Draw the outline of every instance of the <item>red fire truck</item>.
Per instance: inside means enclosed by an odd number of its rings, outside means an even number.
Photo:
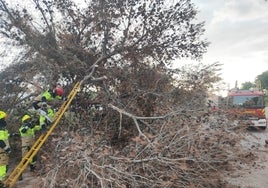
[[[237,118],[242,121],[244,125],[248,125],[250,127],[254,127],[264,129],[266,129],[267,125],[267,123],[265,113],[265,105],[264,96],[265,96],[264,92],[257,90],[251,89],[249,90],[245,90],[233,89],[228,92],[227,101],[227,107],[229,112]]]

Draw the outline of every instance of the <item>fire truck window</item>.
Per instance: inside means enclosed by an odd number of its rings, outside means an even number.
[[[257,98],[256,101],[256,105],[259,106],[264,106],[265,105],[264,100],[264,98],[262,97],[255,97]]]
[[[263,102],[264,102],[262,97],[251,97],[253,98],[249,98],[244,102],[243,106],[248,107],[254,107],[263,106]]]
[[[247,107],[251,107],[256,105],[255,101],[251,99],[247,99],[244,103],[243,106]]]

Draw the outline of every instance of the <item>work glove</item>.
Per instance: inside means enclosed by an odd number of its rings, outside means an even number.
[[[41,127],[41,132],[45,132],[46,130],[46,124],[42,124]]]
[[[26,133],[29,128],[30,127],[26,126],[21,130],[22,133]]]
[[[46,102],[42,102],[42,108],[47,108],[47,106]]]
[[[31,128],[31,129],[35,127],[35,124],[32,122],[28,124],[29,128]]]
[[[45,113],[46,111],[46,115],[48,113],[47,109],[47,105],[46,102],[42,102],[42,108],[41,108]]]
[[[7,154],[10,154],[11,153],[11,149],[10,148],[6,146],[4,149]]]

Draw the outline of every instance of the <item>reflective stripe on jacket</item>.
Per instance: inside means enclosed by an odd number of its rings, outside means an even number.
[[[19,130],[21,137],[22,147],[26,147],[31,146],[34,144],[35,138],[35,131],[39,130],[41,129],[39,125],[36,125],[32,128],[28,127],[26,131],[27,132],[23,132],[21,131],[27,127],[23,125],[19,128]]]
[[[26,132],[23,133],[22,131],[25,127],[26,126],[21,126],[19,129],[19,130],[21,137],[28,137],[35,136],[35,131],[37,131],[41,129],[39,125],[36,125],[32,128],[28,127]]]
[[[44,96],[47,102],[48,100],[48,102],[53,100],[53,96],[52,96],[51,92],[48,91],[50,90],[46,90],[42,95],[43,98]]]
[[[49,102],[53,100],[53,96],[49,90],[47,90],[40,95],[35,98],[34,97],[34,101],[38,101],[42,102],[43,99],[41,98],[45,98],[46,102]]]

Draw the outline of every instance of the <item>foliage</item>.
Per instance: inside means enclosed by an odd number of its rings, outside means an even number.
[[[256,77],[255,81],[256,80],[257,83],[259,81],[261,83],[261,87],[264,89],[268,89],[268,71],[266,71]]]
[[[9,7],[5,0],[0,0],[1,22],[0,33],[4,36],[19,42],[16,44],[28,46],[30,49],[26,55],[27,61],[33,61],[28,58],[35,56],[35,66],[39,66],[39,71],[50,81],[58,78],[60,74],[72,81],[77,77],[81,78],[90,72],[93,64],[99,64],[98,74],[106,74],[108,66],[118,66],[125,64],[134,62],[139,63],[148,60],[158,64],[161,63],[168,64],[176,58],[187,57],[200,58],[205,51],[208,43],[200,38],[204,31],[203,27],[203,23],[192,23],[196,13],[193,5],[187,0],[182,0],[172,3],[165,3],[165,1],[134,1],[130,0],[126,1],[121,0],[113,2],[99,1],[88,1],[85,7],[80,7],[70,0],[46,1],[33,0],[36,15],[32,15],[33,10],[29,4],[23,5],[19,4],[15,7]],[[41,66],[46,65],[43,70]]]
[[[256,85],[254,83],[250,82],[246,82],[242,83],[241,89],[244,90],[249,90],[250,88],[254,88]]]
[[[0,32],[2,36],[16,41],[16,45],[24,47],[26,52],[19,62],[15,62],[0,74],[2,87],[1,94],[3,98],[2,108],[12,113],[13,121],[32,105],[25,100],[58,81],[62,81],[67,94],[76,81],[87,78],[62,121],[60,126],[44,150],[40,153],[44,168],[39,171],[44,178],[47,174],[50,178],[41,179],[44,187],[62,187],[66,186],[79,187],[183,187],[187,186],[198,187],[220,186],[215,184],[215,171],[220,173],[228,167],[230,161],[238,159],[236,145],[228,131],[226,126],[221,126],[223,130],[212,131],[207,137],[207,125],[203,127],[207,114],[205,103],[208,89],[220,79],[216,72],[220,69],[219,63],[171,69],[173,60],[177,58],[187,57],[200,59],[205,52],[208,42],[202,38],[204,23],[195,23],[196,10],[190,0],[180,0],[171,2],[163,0],[149,0],[88,1],[80,6],[69,0],[42,1],[33,0],[34,7],[24,2],[17,3],[15,7],[3,0],[0,0]],[[59,145],[55,146],[49,145],[56,140]],[[229,133],[221,137],[217,136],[223,132]],[[95,82],[95,78],[108,78]],[[229,159],[226,153],[232,153]]]

